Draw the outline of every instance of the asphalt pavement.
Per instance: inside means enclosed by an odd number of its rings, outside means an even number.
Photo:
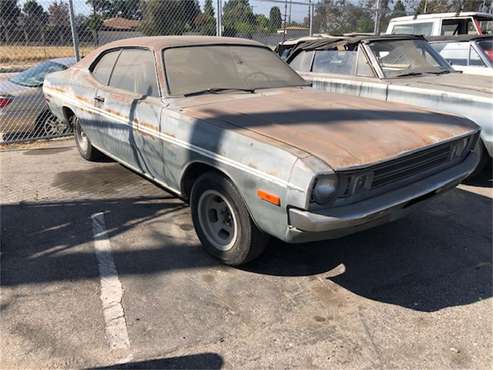
[[[223,266],[203,251],[193,229],[189,208],[164,190],[112,161],[93,163],[82,160],[70,139],[32,145],[9,146],[0,151],[1,237],[0,368],[258,368],[460,368],[489,369],[493,368],[492,283],[492,171],[485,171],[481,177],[430,201],[405,219],[341,239],[293,246],[273,240],[262,257],[241,268]]]

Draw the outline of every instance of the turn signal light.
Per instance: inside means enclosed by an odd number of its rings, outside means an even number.
[[[263,190],[257,190],[257,196],[261,199],[277,206],[280,206],[281,202],[280,201],[280,197],[276,195],[269,193]]]

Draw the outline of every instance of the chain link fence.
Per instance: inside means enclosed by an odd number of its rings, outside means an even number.
[[[314,5],[308,0],[291,1],[286,0],[0,0],[0,144],[37,139],[57,137],[71,134],[71,129],[52,116],[47,107],[42,92],[43,77],[48,73],[67,68],[95,48],[115,40],[134,37],[160,35],[218,35],[253,39],[274,47],[285,39],[308,36],[311,32]]]

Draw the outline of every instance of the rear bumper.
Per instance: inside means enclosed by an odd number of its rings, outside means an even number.
[[[472,173],[478,164],[479,158],[477,151],[470,154],[462,163],[422,180],[385,194],[344,207],[340,207],[314,212],[293,208],[289,209],[289,224],[285,240],[294,243],[337,238],[386,223],[397,219],[403,216],[411,210],[413,206],[441,193],[453,188]]]

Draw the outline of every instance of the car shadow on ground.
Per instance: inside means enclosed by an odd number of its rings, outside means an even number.
[[[270,276],[304,276],[319,275],[362,297],[415,310],[429,312],[448,307],[469,304],[492,296],[491,199],[465,190],[455,189],[433,200],[406,218],[399,221],[337,240],[297,245],[289,245],[273,239],[263,256],[242,268],[245,272],[265,275],[267,280]],[[113,238],[147,221],[163,222],[158,217],[179,213],[187,206],[164,192],[162,196],[144,196],[123,198],[66,200],[42,202],[21,202],[2,206],[2,235],[1,286],[12,287],[24,284],[38,284],[100,278],[93,249],[86,246],[93,241],[91,214],[105,212],[108,237]],[[140,276],[176,270],[188,270],[218,266],[218,262],[203,251],[196,240],[176,240],[168,238],[164,231],[153,236],[161,245],[160,249],[146,245],[146,239],[136,241],[135,248],[122,250],[115,248],[113,253],[119,276]],[[185,231],[191,229],[190,223],[176,224]],[[109,176],[116,182],[122,179],[118,176]],[[161,230],[168,229],[164,224]]]
[[[279,241],[274,241],[263,256],[243,268],[249,272],[278,276],[304,276],[323,274],[325,278],[354,293],[372,300],[393,304],[420,311],[429,312],[444,308],[472,303],[492,296],[492,255],[491,242],[492,228],[491,199],[463,190],[457,189],[437,198],[404,219],[340,239],[299,245],[289,245]],[[474,208],[474,215],[470,213]]]
[[[219,355],[215,353],[200,353],[202,354],[197,354],[174,357],[164,358],[134,362],[122,363],[103,367],[91,368],[91,370],[129,369],[221,369],[224,363],[223,358]]]

